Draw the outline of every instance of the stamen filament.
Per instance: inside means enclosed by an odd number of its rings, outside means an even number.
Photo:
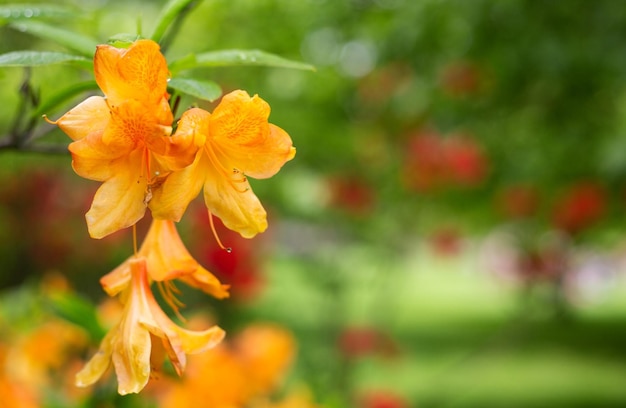
[[[233,174],[240,174],[240,171],[238,169],[234,169],[231,171],[225,168],[216,155],[215,151],[213,149],[217,149],[217,146],[211,142],[211,146],[205,146],[205,150],[210,161],[215,168],[226,178],[233,189],[240,193],[244,193],[248,191],[248,186],[244,189],[239,188],[235,183],[246,183],[247,181],[246,177],[242,176],[237,179],[233,179]]]
[[[137,229],[136,224],[133,224],[132,228],[133,242],[133,249],[135,257],[138,255],[137,235]]]
[[[215,227],[213,220],[213,215],[210,211],[208,212],[210,227],[212,232],[214,236],[219,247],[229,253],[233,252],[231,247],[225,247],[220,240],[216,230]]]
[[[172,281],[157,281],[157,286],[161,295],[166,303],[167,303],[181,321],[186,322],[185,317],[181,314],[179,309],[185,306],[185,304],[177,298],[175,294],[179,294],[180,290],[176,287]]]

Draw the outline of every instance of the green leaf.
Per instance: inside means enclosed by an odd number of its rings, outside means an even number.
[[[38,117],[53,110],[64,102],[77,95],[84,92],[98,89],[98,84],[94,81],[87,81],[75,84],[58,92],[51,96],[46,98],[44,102],[30,115],[33,117]]]
[[[222,93],[220,86],[216,83],[211,81],[201,81],[193,79],[183,78],[173,78],[168,83],[168,87],[180,92],[190,95],[194,97],[210,101],[211,102],[220,97]]]
[[[151,39],[156,42],[160,42],[167,29],[180,13],[193,2],[197,0],[170,0],[164,7],[161,13],[157,19],[157,22],[153,33]]]
[[[106,330],[99,324],[96,308],[93,304],[86,299],[76,294],[66,292],[50,294],[47,299],[54,313],[68,321],[78,325],[86,329],[92,338],[99,341],[105,336]]]
[[[194,60],[188,56],[171,63],[170,67],[171,71],[188,69],[198,67],[206,67],[229,66],[240,65],[277,67],[315,71],[315,66],[301,62],[291,60],[260,50],[246,50],[233,49],[227,50],[214,51],[196,54]]]
[[[133,43],[143,37],[140,36],[140,35],[128,33],[120,33],[110,37],[107,42],[108,44],[113,46],[117,48],[127,48]]]
[[[15,51],[0,55],[0,67],[16,67],[37,66],[46,65],[76,61],[91,64],[90,60],[84,57],[65,53],[40,51]]]
[[[15,20],[38,18],[69,18],[77,16],[77,9],[56,5],[40,4],[8,4],[0,6],[0,22]]]
[[[71,50],[88,57],[93,57],[96,49],[97,41],[89,37],[82,35],[38,21],[23,21],[10,23],[10,26],[20,31],[26,32],[44,39],[53,41]]]

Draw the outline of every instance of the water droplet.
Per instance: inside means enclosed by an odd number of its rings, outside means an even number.
[[[19,10],[13,10],[11,13],[11,17],[16,18],[20,17],[21,13]]]
[[[24,17],[29,18],[33,17],[34,13],[32,9],[25,9],[24,12]]]
[[[3,10],[2,9],[1,17],[5,18],[9,18],[11,15],[11,11],[7,9]]]

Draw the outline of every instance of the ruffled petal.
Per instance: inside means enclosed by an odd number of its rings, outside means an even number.
[[[228,290],[231,285],[224,285],[211,273],[203,267],[199,265],[197,269],[191,274],[179,276],[178,279],[190,286],[201,290],[206,293],[211,295],[218,299],[228,298],[229,294]]]
[[[104,181],[123,171],[127,161],[126,158],[131,152],[131,146],[111,146],[103,143],[101,132],[95,132],[86,137],[71,143],[68,148],[72,155],[72,166],[75,172],[80,176],[89,179],[99,181]]]
[[[148,282],[145,259],[132,259],[130,263],[131,275],[131,285],[123,316],[118,329],[118,336],[112,356],[112,360],[118,380],[118,394],[139,393],[149,381],[151,369],[150,365],[151,343],[150,332],[140,323],[146,316],[150,316],[149,299],[153,300]]]
[[[209,212],[220,218],[226,227],[237,232],[245,238],[250,238],[266,230],[267,226],[266,213],[259,200],[253,192],[245,177],[229,178],[224,177],[224,173],[213,166],[207,168],[206,179],[204,186],[204,199]]]
[[[114,296],[126,289],[131,279],[130,258],[127,260],[112,271],[105,275],[100,280],[100,284],[109,296]]]
[[[56,123],[63,132],[64,132],[74,141],[79,140],[95,132],[100,133],[103,131],[109,122],[110,118],[109,108],[104,98],[97,96],[93,96],[88,98],[62,116]]]
[[[179,222],[189,204],[199,193],[205,181],[206,173],[209,169],[210,164],[201,149],[197,154],[192,164],[185,168],[177,172],[171,173],[165,180],[162,185],[157,188],[153,189],[153,194],[149,206],[152,212],[153,217],[157,219],[171,220]]]
[[[146,258],[149,275],[153,280],[158,281],[170,280],[181,275],[193,273],[198,268],[198,263],[194,260],[186,249],[172,221],[167,221],[154,219],[139,252]]]
[[[113,350],[113,345],[116,340],[117,330],[110,330],[102,341],[98,351],[76,375],[75,380],[76,386],[85,387],[93,384],[101,378],[111,364],[111,357]]]
[[[206,138],[205,134],[208,129],[208,121],[209,113],[201,109],[193,108],[184,113],[179,121],[176,132],[170,137],[166,139],[168,143],[165,151],[161,151],[159,155],[155,155],[155,159],[159,162],[161,166],[169,171],[179,171],[190,165],[194,160],[200,147],[204,145]]]
[[[210,120],[210,141],[217,154],[225,156],[229,165],[254,178],[267,178],[276,174],[285,162],[293,158],[295,154],[291,139],[285,131],[278,127],[268,123],[270,108],[266,102],[256,95],[251,97],[244,91],[238,90],[225,95],[213,113]]]
[[[104,182],[95,194],[92,205],[85,217],[87,222],[90,237],[99,239],[119,230],[133,225],[143,217],[147,208],[146,199],[147,185],[146,178],[141,176],[142,157],[145,153],[141,150],[137,149],[127,156],[119,160],[114,167],[118,170],[114,172],[113,176]]]
[[[94,68],[96,81],[109,100],[115,103],[128,99],[134,99],[156,105],[160,104],[160,100],[166,96],[166,88],[169,75],[165,58],[161,53],[159,45],[153,41],[147,40],[138,40],[125,50],[108,45],[98,45],[94,59]]]

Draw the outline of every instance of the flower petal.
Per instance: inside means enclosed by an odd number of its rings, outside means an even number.
[[[225,156],[229,165],[254,178],[267,178],[276,174],[285,162],[293,158],[296,153],[289,135],[279,127],[268,123],[270,108],[266,102],[256,95],[251,97],[244,91],[238,90],[225,95],[214,111],[210,119],[210,136],[211,146],[216,150],[216,154]]]
[[[207,171],[210,164],[201,149],[197,154],[192,164],[181,170],[170,174],[160,187],[153,189],[153,195],[149,205],[154,218],[167,220],[180,221],[188,205],[199,193],[205,181]]]
[[[166,61],[160,51],[160,47],[156,42],[149,40],[138,40],[126,49],[121,49],[108,45],[98,45],[94,59],[94,68],[96,81],[109,100],[115,104],[126,99],[134,99],[152,104],[160,104],[160,100],[166,96],[167,81],[169,74]]]
[[[225,178],[223,173],[214,167],[209,167],[206,176],[206,181],[204,185],[204,199],[209,212],[220,218],[226,227],[241,234],[244,238],[250,238],[264,231],[267,227],[266,213],[259,200],[252,191],[247,180],[243,178],[236,180]]]
[[[146,202],[147,181],[141,174],[140,169],[142,164],[143,150],[137,149],[126,157],[119,160],[115,167],[118,171],[109,179],[105,181],[97,191],[90,209],[85,216],[90,236],[99,239],[119,230],[133,225],[143,217],[147,206]]]
[[[142,319],[150,316],[148,301],[152,297],[148,282],[145,259],[139,258],[134,258],[130,261],[131,277],[131,284],[128,297],[124,310],[124,314],[119,326],[117,340],[114,345],[112,360],[118,380],[118,393],[122,395],[130,393],[137,393],[143,389],[149,380],[151,369],[150,365],[151,343],[150,333],[141,323]]]
[[[181,275],[193,273],[199,265],[191,256],[185,247],[172,221],[167,221],[154,219],[139,252],[146,258],[147,267],[151,278],[156,281],[162,281],[171,279]]]
[[[111,121],[103,133],[102,138],[103,143],[109,146],[119,146],[123,148],[129,146],[133,149],[140,144],[146,144],[150,150],[158,154],[166,154],[168,149],[169,137],[171,133],[171,126],[161,124],[150,107],[131,99],[122,102],[116,105],[109,104],[111,113]]]
[[[109,108],[104,98],[97,96],[93,96],[88,98],[62,116],[56,123],[62,131],[66,133],[72,140],[79,140],[95,132],[102,132],[107,125],[110,119]]]
[[[106,371],[110,365],[112,352],[113,352],[113,345],[116,339],[117,331],[118,330],[114,329],[109,331],[102,341],[99,350],[80,371],[76,374],[75,381],[76,386],[83,387],[89,386],[99,380]]]
[[[82,177],[93,180],[100,181],[104,181],[123,171],[123,167],[127,163],[126,156],[131,153],[131,145],[126,147],[114,145],[108,145],[102,142],[101,132],[95,132],[81,139],[71,143],[68,148],[72,155],[72,166],[75,172]]]
[[[228,285],[222,285],[215,276],[201,266],[189,253],[177,232],[174,222],[165,220],[153,219],[151,226],[139,251],[140,255],[145,256],[150,278],[156,281],[172,280],[178,278],[186,283],[220,299],[228,297]]]
[[[201,266],[198,266],[195,272],[191,274],[179,276],[178,279],[190,286],[201,290],[206,293],[211,295],[218,299],[228,298],[229,294],[228,290],[231,285],[224,285],[210,272]]]

